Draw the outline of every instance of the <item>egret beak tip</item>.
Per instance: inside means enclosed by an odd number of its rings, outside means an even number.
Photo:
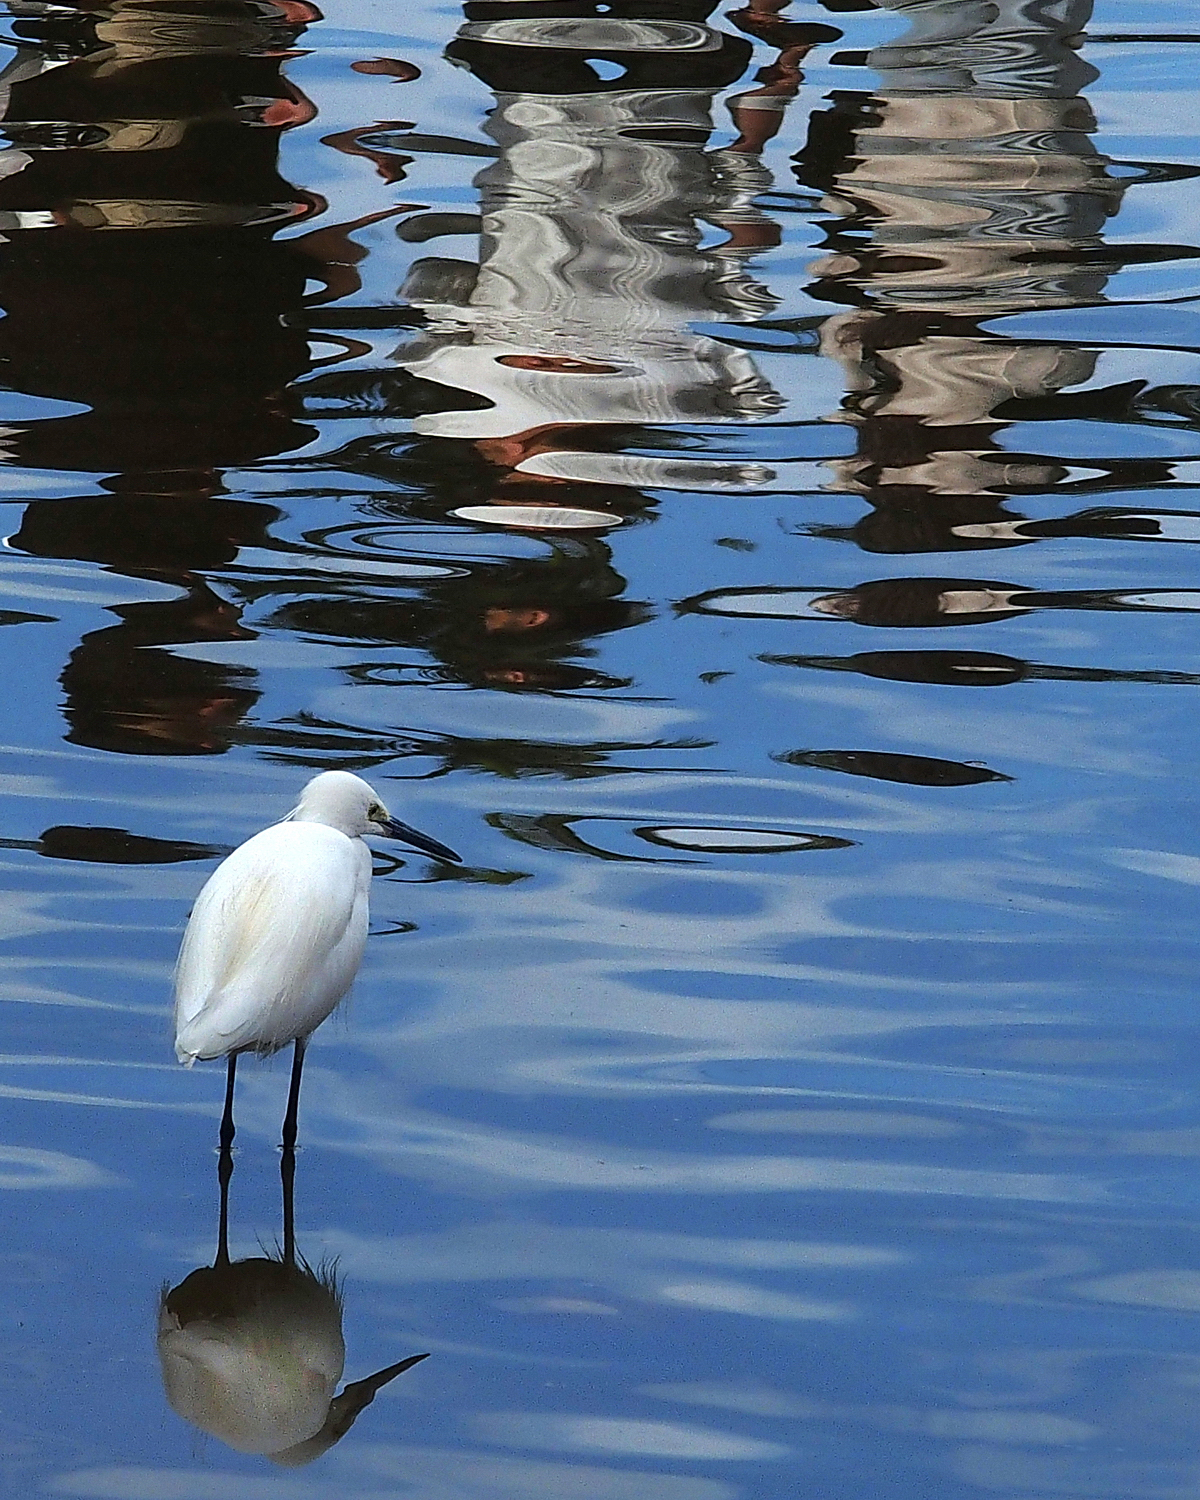
[[[447,846],[429,836],[398,820],[390,819],[378,825],[385,834],[437,859],[456,864],[462,864],[462,857]]]

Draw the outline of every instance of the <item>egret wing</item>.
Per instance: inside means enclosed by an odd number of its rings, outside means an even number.
[[[214,1057],[245,1046],[271,1051],[320,1023],[349,987],[365,944],[369,856],[363,844],[321,824],[286,823],[265,830],[237,849],[214,873],[196,901],[181,948],[176,973],[176,1046],[181,1058]]]

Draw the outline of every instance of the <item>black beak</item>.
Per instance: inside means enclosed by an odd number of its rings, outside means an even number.
[[[435,858],[448,862],[458,864],[462,864],[462,857],[445,845],[396,819],[389,818],[377,824],[381,832]]]

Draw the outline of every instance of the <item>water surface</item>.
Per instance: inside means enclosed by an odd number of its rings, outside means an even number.
[[[117,0],[78,6],[7,0],[0,128],[3,737],[0,1181],[4,1196],[0,1459],[6,1495],[147,1500],[829,1500],[1194,1496],[1200,1351],[1200,1035],[1194,1023],[1200,474],[1200,257],[1193,16],[1167,0],[838,0],[717,12],[701,0],[485,0],[396,8],[371,1]],[[201,1436],[167,1406],[154,1339],[160,1296],[215,1256],[221,1066],[179,1070],[170,1048],[170,971],[188,908],[220,854],[287,810],[307,776],[333,766],[369,775],[396,812],[464,853],[462,870],[380,845],[368,957],[351,1002],[316,1035],[305,1074],[295,1234],[309,1265],[337,1269],[347,1382],[422,1352],[336,1443],[276,1462]],[[242,1064],[230,1250],[255,1261],[281,1244],[277,1144],[287,1066]],[[289,1293],[336,1344],[328,1298],[308,1284]]]

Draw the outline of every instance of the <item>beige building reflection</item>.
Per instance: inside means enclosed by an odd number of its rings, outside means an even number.
[[[856,454],[829,462],[833,488],[863,494],[877,510],[853,531],[868,550],[899,552],[996,545],[1005,542],[1003,496],[1053,487],[1071,478],[1070,466],[1050,456],[1007,455],[996,442],[1007,403],[1035,403],[1093,379],[1098,354],[1085,348],[1008,337],[983,325],[1004,314],[1101,302],[1113,262],[1104,258],[1101,235],[1124,191],[1091,141],[1096,119],[1081,92],[1097,75],[1077,51],[1092,0],[1002,0],[998,3],[880,0],[880,7],[903,13],[911,28],[898,42],[872,50],[867,61],[881,78],[875,95],[836,96],[832,110],[814,117],[797,175],[826,192],[825,205],[839,220],[829,236],[830,252],[814,264],[818,295],[851,306],[822,325],[822,350],[846,371],[844,419],[860,430]]]

